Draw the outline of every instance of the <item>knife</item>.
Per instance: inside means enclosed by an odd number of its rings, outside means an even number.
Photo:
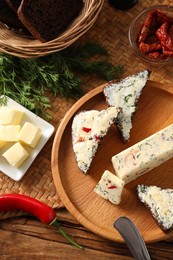
[[[128,247],[135,259],[136,260],[151,260],[150,256],[147,249],[146,245],[139,231],[132,221],[128,218],[123,216],[123,217],[118,218],[114,223],[114,226],[121,235],[125,241]]]

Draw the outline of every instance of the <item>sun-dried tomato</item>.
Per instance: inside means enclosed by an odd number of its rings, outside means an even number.
[[[138,40],[139,42],[143,42],[151,35],[156,31],[158,25],[156,17],[156,14],[157,10],[154,10],[150,12],[147,16],[147,17],[142,26],[139,34],[139,38]]]
[[[145,43],[151,44],[156,43],[160,43],[160,42],[156,35],[154,34],[150,36],[146,39]]]
[[[156,34],[158,38],[159,39],[161,44],[164,48],[164,49],[169,51],[173,51],[173,42],[172,38],[168,35],[169,24],[165,22],[165,24],[164,22],[158,30],[157,30]]]
[[[173,57],[173,51],[165,50],[163,47],[162,50],[163,48],[163,53],[162,57],[163,57],[167,56],[168,58],[168,56]]]
[[[156,51],[161,50],[162,47],[160,43],[153,43],[149,44],[142,42],[141,42],[139,46],[139,50],[140,48],[141,52],[146,53]]]
[[[155,11],[157,12],[157,20],[158,24],[159,24],[162,25],[160,24],[167,22],[165,23],[172,24],[173,22],[173,18],[168,16],[161,11],[159,10]]]
[[[170,39],[173,39],[173,25],[171,25],[168,31],[168,35],[172,38]]]
[[[149,54],[148,52],[148,57],[152,59],[159,59],[157,58],[161,55],[160,54],[159,52],[150,52]]]
[[[147,16],[142,26],[137,39],[138,45],[140,51],[145,54],[152,59],[166,59],[169,57],[173,57],[173,17],[169,17],[163,12],[159,10],[152,10]]]

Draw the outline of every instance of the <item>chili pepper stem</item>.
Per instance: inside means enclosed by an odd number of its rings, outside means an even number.
[[[65,232],[59,225],[57,221],[56,220],[51,224],[56,227],[59,232],[61,233],[64,238],[66,238],[69,243],[76,247],[80,249],[84,249],[84,247],[78,244],[68,236]]]

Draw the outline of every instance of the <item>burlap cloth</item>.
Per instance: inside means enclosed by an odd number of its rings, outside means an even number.
[[[124,11],[117,10],[110,6],[106,0],[96,22],[88,32],[78,40],[79,43],[88,41],[97,42],[105,46],[109,53],[109,61],[113,63],[114,65],[119,64],[123,65],[125,71],[122,77],[136,73],[140,70],[145,69],[149,69],[152,71],[150,79],[167,84],[172,82],[173,78],[172,73],[173,72],[172,65],[167,65],[161,66],[151,65],[137,58],[132,51],[128,41],[128,31],[129,25],[134,16],[146,7],[153,5],[164,4],[171,4],[171,1],[153,1],[149,0],[145,1],[141,0],[131,9]],[[54,135],[45,146],[20,182],[15,182],[2,173],[0,173],[0,194],[9,193],[18,193],[28,195],[38,199],[54,208],[59,208],[64,206],[55,188],[51,171],[51,151]],[[52,102],[51,112],[53,117],[51,123],[55,126],[56,130],[65,114],[75,102],[73,99],[66,100],[59,96],[51,100]],[[82,76],[84,90],[88,91],[106,82],[92,75]],[[0,214],[0,219],[23,214],[20,212],[8,212],[5,214]]]

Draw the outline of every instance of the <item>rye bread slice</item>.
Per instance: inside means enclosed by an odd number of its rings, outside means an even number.
[[[34,38],[38,39],[42,42],[46,42],[55,39],[59,35],[66,30],[67,27],[71,24],[75,17],[77,17],[81,11],[83,7],[83,0],[65,0],[67,1],[61,0],[41,0],[43,1],[35,0],[22,0],[21,4],[17,12],[19,18],[26,28],[30,31]]]
[[[16,29],[22,28],[24,27],[20,20],[18,18],[17,14],[10,9],[5,0],[1,0],[0,3],[0,22],[1,22],[7,25],[12,28],[18,28]]]
[[[5,1],[10,8],[10,9],[16,13],[17,13],[17,11],[21,3],[21,0],[5,0]]]

